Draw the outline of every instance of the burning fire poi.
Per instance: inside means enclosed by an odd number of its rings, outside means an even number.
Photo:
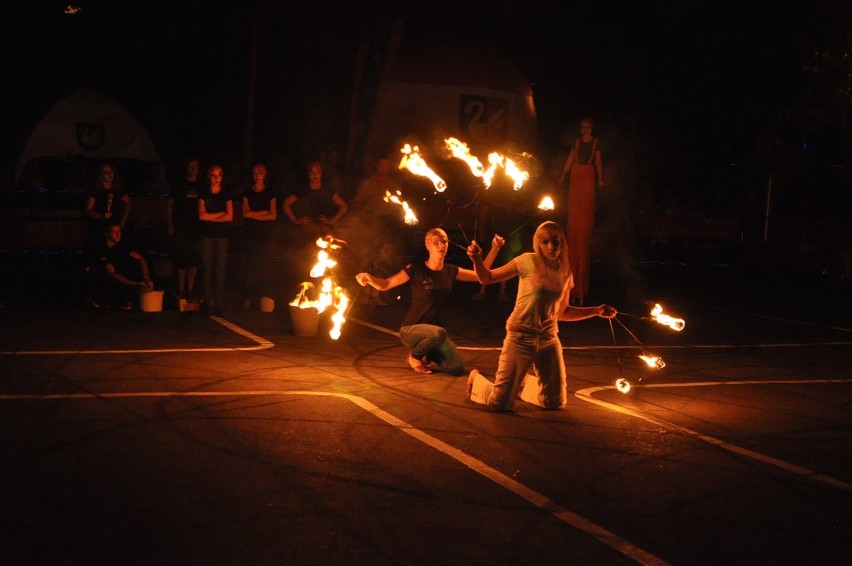
[[[406,169],[415,174],[429,178],[438,192],[443,192],[447,187],[447,183],[430,168],[420,154],[418,146],[412,146],[405,144],[401,150],[403,157],[399,165],[399,169]]]
[[[657,322],[679,332],[683,330],[685,326],[685,321],[680,318],[676,318],[663,313],[663,307],[659,304],[656,303],[650,314],[651,318]]]
[[[383,201],[394,203],[400,205],[404,211],[404,222],[409,225],[414,225],[418,223],[418,219],[406,201],[401,200],[401,192],[396,190],[396,196],[387,190]]]
[[[538,206],[538,209],[545,211],[555,210],[555,206],[554,202],[550,196],[545,196],[542,200]]]
[[[453,157],[460,159],[466,162],[474,176],[482,178],[486,189],[490,188],[497,169],[502,167],[506,175],[513,179],[515,191],[520,189],[529,178],[529,173],[520,169],[513,160],[497,152],[490,153],[488,157],[489,167],[486,169],[480,160],[471,154],[466,143],[452,137],[445,140],[445,145]]]

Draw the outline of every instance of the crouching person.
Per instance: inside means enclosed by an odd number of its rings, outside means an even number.
[[[122,228],[120,224],[108,223],[105,228],[103,245],[98,249],[97,259],[89,274],[89,285],[90,291],[87,303],[91,308],[100,309],[115,306],[123,310],[132,310],[140,291],[151,291],[154,286],[149,274],[149,267],[147,261],[141,254],[122,243]]]

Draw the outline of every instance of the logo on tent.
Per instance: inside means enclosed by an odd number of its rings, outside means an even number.
[[[462,136],[476,144],[494,145],[504,142],[508,135],[508,104],[506,99],[486,96],[468,95],[460,95],[460,117],[459,126]]]
[[[94,151],[101,147],[105,142],[105,127],[103,123],[76,123],[76,139],[79,146],[85,151]]]

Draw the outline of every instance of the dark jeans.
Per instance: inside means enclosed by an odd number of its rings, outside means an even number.
[[[219,308],[224,304],[226,269],[229,242],[229,238],[213,238],[201,236],[201,248],[203,275],[203,298],[208,305],[212,304]]]
[[[452,375],[461,375],[465,373],[463,360],[456,346],[448,336],[446,329],[439,326],[427,324],[417,324],[400,327],[400,340],[410,348],[412,357],[420,359],[425,356],[430,361],[437,363],[440,369]]]

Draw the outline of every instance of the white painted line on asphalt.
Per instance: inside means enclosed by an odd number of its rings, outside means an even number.
[[[594,398],[594,394],[601,391],[618,389],[613,385],[586,388],[578,391],[574,394],[579,399],[631,416],[696,437],[703,441],[729,451],[813,480],[835,487],[848,492],[852,492],[852,484],[837,479],[777,458],[751,450],[673,423],[612,403]],[[714,382],[659,383],[643,385],[633,385],[635,389],[644,388],[707,387],[719,386],[788,384],[852,383],[852,379],[816,379],[814,380],[755,380]]]
[[[250,351],[254,351],[268,349],[274,347],[274,343],[250,332],[222,318],[212,315],[210,318],[234,332],[243,336],[257,343],[255,346],[237,347],[186,348],[168,348],[134,349],[86,350],[37,350],[15,351],[0,351],[0,355],[19,355],[23,356],[30,355],[38,356],[51,355],[88,355],[111,354],[129,354],[176,353],[217,352]]]
[[[843,346],[852,345],[852,341],[825,341],[812,343],[780,343],[758,344],[708,344],[670,345],[643,345],[639,346],[629,345],[598,345],[576,346],[563,346],[563,351],[607,350],[635,349],[640,350],[646,349],[653,350],[676,349],[726,349],[769,348],[790,348],[824,346]],[[347,321],[356,323],[380,332],[394,336],[399,337],[399,332],[379,326],[354,318],[349,318]],[[502,351],[502,346],[483,347],[475,346],[457,346],[458,350],[477,351]]]
[[[597,539],[611,548],[643,565],[663,566],[668,565],[665,561],[577,514],[562,507],[542,494],[489,466],[485,463],[401,420],[361,397],[347,394],[318,391],[190,391],[186,392],[127,392],[105,393],[80,393],[37,395],[0,395],[0,400],[104,399],[111,398],[204,397],[301,395],[331,397],[346,399],[371,414],[428,446],[454,459],[472,470],[554,516],[561,521]]]

